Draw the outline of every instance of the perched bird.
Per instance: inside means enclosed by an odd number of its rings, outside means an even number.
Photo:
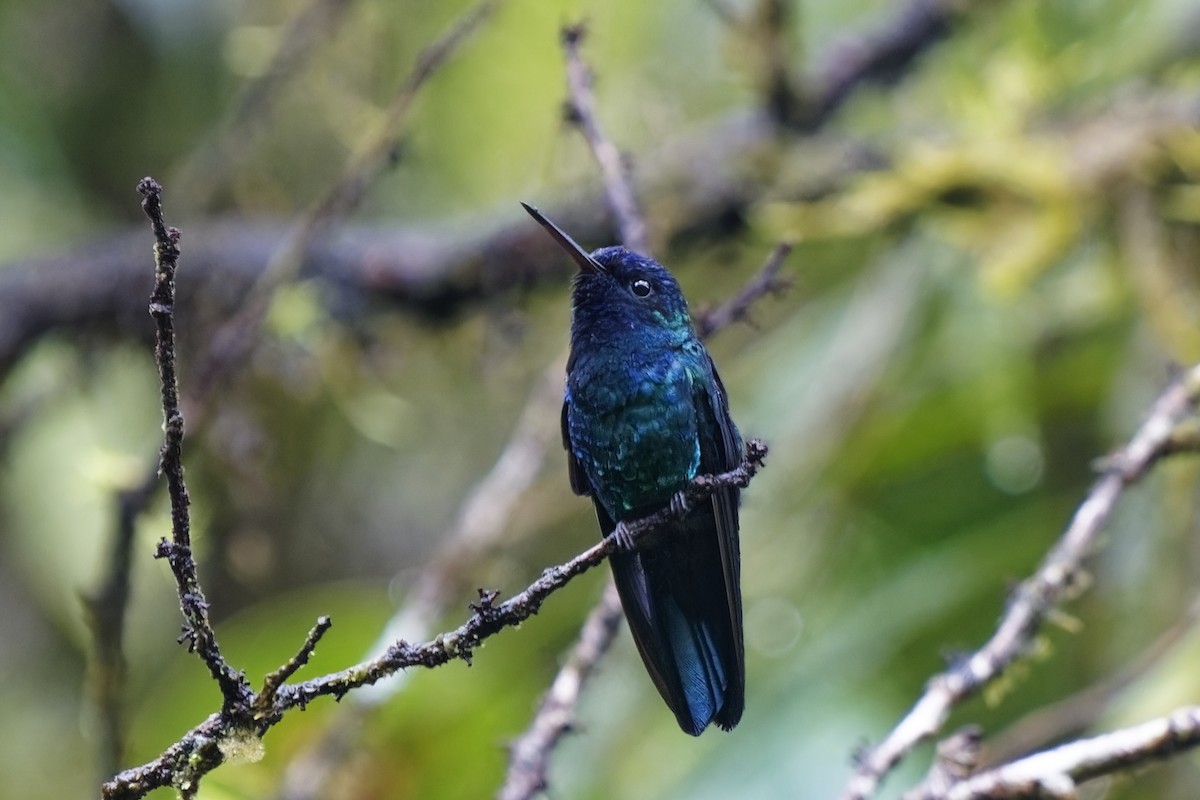
[[[657,531],[631,548],[623,523],[683,501],[682,489],[698,474],[725,472],[739,465],[742,441],[728,411],[726,393],[710,357],[694,331],[683,292],[670,272],[655,260],[616,245],[587,252],[535,208],[522,204],[580,266],[573,287],[573,312],[562,429],[573,491],[592,497],[602,533],[624,537],[623,547],[610,558],[615,580],[632,635],[651,678],[684,731],[697,736],[712,722],[729,731],[740,721],[744,704],[744,671],[737,488],[725,488],[688,510],[674,530]]]

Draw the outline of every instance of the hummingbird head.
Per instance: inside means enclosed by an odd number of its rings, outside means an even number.
[[[535,208],[523,203],[525,208],[550,234],[581,268],[574,281],[573,306],[577,319],[591,320],[598,324],[625,326],[645,325],[690,331],[690,317],[685,299],[677,281],[665,267],[653,259],[619,246],[601,248],[589,253]]]

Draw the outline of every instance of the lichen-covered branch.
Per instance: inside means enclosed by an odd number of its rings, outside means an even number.
[[[160,453],[160,471],[166,482],[171,507],[172,537],[159,540],[155,557],[166,559],[175,578],[182,613],[185,621],[181,638],[201,658],[220,687],[226,710],[245,700],[251,693],[245,677],[231,668],[223,658],[208,616],[208,604],[198,578],[196,564],[192,554],[190,524],[190,500],[184,478],[182,454],[184,418],[180,408],[174,332],[175,277],[179,255],[180,230],[165,224],[162,205],[162,187],[153,178],[144,178],[137,187],[143,198],[143,209],[150,220],[155,237],[155,281],[149,308],[156,325],[155,357],[160,377],[162,410],[164,415],[164,440]]]

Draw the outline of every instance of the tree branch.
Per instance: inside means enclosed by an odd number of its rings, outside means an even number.
[[[212,335],[210,345],[198,368],[192,392],[202,400],[212,391],[222,378],[243,363],[253,350],[271,298],[278,287],[300,273],[307,253],[318,235],[335,221],[357,208],[371,185],[394,160],[394,154],[407,127],[415,101],[428,80],[491,15],[504,0],[480,0],[418,54],[411,70],[390,104],[386,118],[379,133],[357,153],[334,184],[302,214],[276,248],[262,273],[255,279],[238,312]]]
[[[1190,706],[1178,709],[1169,715],[1128,728],[1068,743],[988,770],[939,788],[905,795],[905,800],[999,800],[1037,797],[1058,800],[1075,800],[1079,783],[1158,760],[1165,759],[1200,746],[1200,706]]]
[[[696,315],[695,323],[698,335],[702,338],[706,338],[716,331],[733,323],[746,319],[750,309],[757,300],[766,295],[780,293],[792,285],[788,278],[780,278],[778,273],[792,249],[791,243],[779,243],[775,247],[758,273],[735,295],[717,307],[702,311]]]
[[[227,180],[232,170],[241,164],[288,82],[297,76],[321,44],[334,38],[355,0],[311,0],[290,17],[280,38],[280,44],[262,74],[244,84],[221,120],[200,145],[193,150],[171,183],[192,210],[208,207],[213,196]]]
[[[1105,461],[1105,473],[1093,486],[1060,539],[1045,558],[1035,574],[1017,588],[995,633],[981,648],[931,680],[919,701],[883,740],[860,757],[855,773],[841,795],[842,800],[863,800],[874,793],[885,775],[919,743],[936,735],[944,725],[952,708],[999,677],[1007,666],[1024,654],[1044,620],[1057,606],[1078,577],[1083,562],[1126,487],[1141,477],[1176,442],[1175,431],[1194,411],[1200,396],[1200,365],[1180,375],[1156,400],[1141,426],[1127,444]]]
[[[609,205],[617,220],[622,243],[630,249],[643,254],[650,254],[646,224],[640,212],[630,183],[627,166],[616,146],[602,133],[595,115],[592,88],[593,75],[580,54],[580,48],[586,33],[585,25],[580,24],[563,28],[561,39],[566,61],[566,70],[569,94],[567,113],[569,121],[576,125],[586,140],[602,175],[602,182]]]
[[[573,730],[575,723],[574,711],[587,681],[615,638],[623,615],[615,584],[609,581],[601,601],[591,611],[570,654],[542,699],[532,722],[525,732],[510,745],[509,763],[505,781],[497,795],[498,800],[528,800],[548,788],[547,773],[550,754],[561,738]]]
[[[234,671],[223,658],[208,617],[208,605],[198,579],[190,541],[190,501],[183,474],[182,451],[184,419],[180,409],[174,334],[175,276],[179,254],[180,230],[165,226],[161,201],[162,188],[153,178],[143,178],[137,189],[143,196],[143,209],[150,220],[155,236],[155,283],[149,307],[156,324],[155,358],[159,369],[165,435],[160,454],[160,472],[165,478],[171,505],[172,539],[160,539],[155,556],[166,559],[173,573],[185,622],[181,639],[201,658],[220,687],[226,710],[244,701],[250,696],[250,689],[243,675]]]

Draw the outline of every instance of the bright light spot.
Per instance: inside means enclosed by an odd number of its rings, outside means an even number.
[[[745,621],[745,638],[749,647],[769,657],[780,657],[791,651],[799,641],[803,626],[803,619],[795,604],[785,598],[771,597],[757,602],[747,611]]]
[[[985,471],[991,482],[1000,490],[1010,494],[1019,494],[1029,491],[1038,485],[1042,477],[1044,469],[1044,457],[1040,444],[1032,437],[1021,435],[1012,435],[995,440],[988,446],[985,462]]]

